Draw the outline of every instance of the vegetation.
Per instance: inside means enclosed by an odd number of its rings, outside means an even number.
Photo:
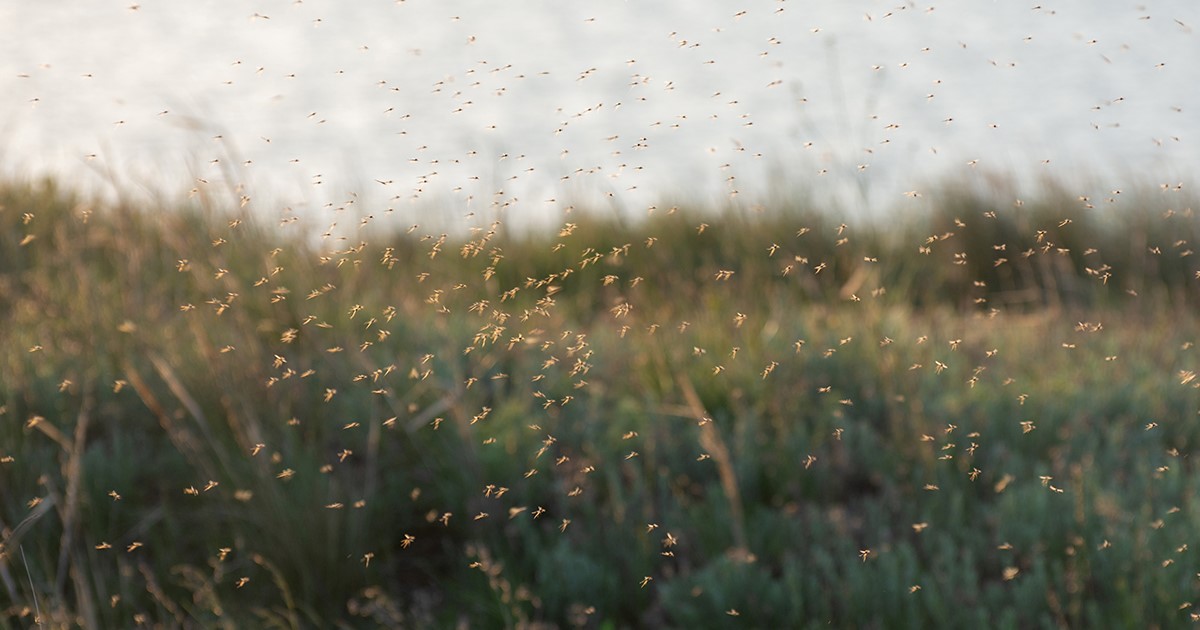
[[[1023,197],[1010,189],[949,186],[916,199],[897,220],[845,224],[832,213],[782,202],[767,210],[665,208],[633,223],[578,212],[550,231],[510,235],[502,223],[483,223],[451,236],[372,225],[319,235],[297,222],[203,205],[97,204],[45,183],[0,185],[0,605],[1,627],[684,627],[1170,627],[1196,620],[1200,566],[1200,474],[1191,457],[1200,445],[1199,266],[1192,250],[1200,235],[1191,197],[1172,188],[1081,200],[1052,185]]]

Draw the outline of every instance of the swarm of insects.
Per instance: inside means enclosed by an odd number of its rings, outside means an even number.
[[[882,626],[901,618],[919,626],[1173,626],[1196,619],[1197,442],[1200,224],[1188,174],[1197,164],[1189,56],[1196,38],[1184,1],[1091,12],[1067,5],[964,7],[903,4],[697,6],[680,2],[514,8],[410,1],[346,5],[310,0],[253,7],[95,6],[67,16],[34,4],[9,9],[11,53],[0,98],[11,113],[8,169],[0,178],[0,479],[0,625],[167,626],[539,627]]]

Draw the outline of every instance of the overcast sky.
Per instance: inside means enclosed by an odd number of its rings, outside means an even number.
[[[1200,39],[1200,2],[1075,0],[1042,4],[971,0],[935,5],[886,2],[705,2],[670,0],[610,2],[294,1],[164,3],[117,1],[0,3],[0,169],[22,175],[59,174],[83,188],[102,190],[114,184],[183,193],[202,186],[238,185],[269,213],[284,207],[346,203],[401,208],[426,199],[463,213],[503,205],[531,214],[559,212],[568,202],[590,199],[633,210],[676,196],[711,201],[763,199],[770,187],[832,195],[850,205],[889,207],[904,203],[904,193],[985,169],[1026,177],[1048,174],[1079,185],[1120,186],[1181,181],[1200,170]]]

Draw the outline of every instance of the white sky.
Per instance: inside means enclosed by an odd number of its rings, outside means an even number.
[[[799,190],[883,209],[904,203],[902,193],[985,168],[1027,177],[1043,174],[1110,187],[1183,181],[1200,168],[1200,39],[1200,3],[1189,0],[1131,2],[1080,0],[1034,4],[983,0],[900,7],[896,2],[631,0],[620,2],[303,1],[141,3],[135,11],[125,2],[6,2],[0,10],[0,169],[21,175],[59,174],[86,190],[118,186],[180,192],[225,181],[239,183],[264,211],[356,200],[360,207],[427,207],[429,200],[456,212],[482,210],[499,201],[530,215],[558,213],[569,200],[596,199],[635,211],[673,196],[712,201],[763,199],[771,187]]]

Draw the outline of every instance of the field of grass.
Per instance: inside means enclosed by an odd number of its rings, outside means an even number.
[[[663,207],[640,222],[573,213],[548,232],[513,233],[486,220],[454,234],[358,225],[357,216],[327,235],[265,212],[198,205],[93,203],[46,183],[8,182],[0,194],[0,627],[747,627],[1178,627],[1200,616],[1200,472],[1190,459],[1200,445],[1200,264],[1194,199],[1173,188],[1125,192],[1120,199],[1080,199],[1049,185],[1031,194],[950,186],[921,198],[918,212],[872,223],[850,222],[798,203],[756,210]]]

